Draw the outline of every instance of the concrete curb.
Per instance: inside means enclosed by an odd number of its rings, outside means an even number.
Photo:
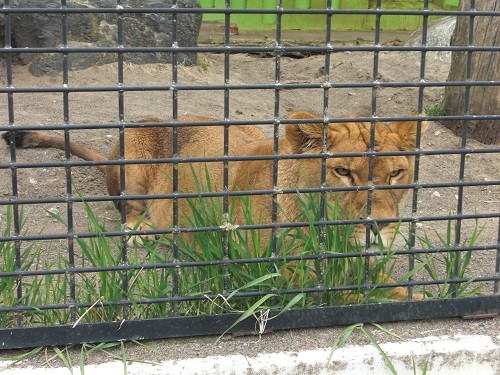
[[[127,366],[127,374],[133,375],[162,374],[212,374],[216,375],[261,374],[335,374],[350,375],[366,374],[379,375],[391,373],[376,348],[371,345],[351,345],[338,349],[332,354],[330,348],[289,352],[279,352],[254,356],[237,355],[221,356],[213,356],[180,360],[170,360],[155,364],[132,363]],[[392,342],[379,344],[390,359],[398,375],[424,374],[424,365],[428,364],[428,374],[451,375],[473,374],[490,375],[500,374],[500,336],[474,335],[458,335],[451,337],[447,336],[422,338],[400,342]],[[40,375],[49,374],[53,375],[68,374],[68,368],[38,368],[21,366],[4,369],[1,375]],[[105,374],[116,374],[124,372],[123,364],[119,360],[96,365],[85,365],[85,373],[94,375]],[[0,370],[11,363],[3,360],[0,364]],[[81,373],[80,368],[74,367],[73,373]]]

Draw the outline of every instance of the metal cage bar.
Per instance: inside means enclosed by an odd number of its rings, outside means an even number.
[[[271,309],[268,329],[288,329],[364,322],[463,316],[481,313],[498,313],[500,304],[500,211],[468,213],[463,209],[466,188],[474,186],[499,188],[500,180],[470,181],[465,178],[468,155],[497,154],[500,150],[494,146],[474,148],[468,142],[468,120],[500,120],[500,114],[470,114],[470,97],[472,88],[499,86],[500,81],[472,81],[472,57],[475,52],[486,51],[500,53],[500,46],[474,46],[474,18],[500,15],[496,12],[478,11],[473,0],[469,11],[431,10],[426,0],[421,10],[387,10],[381,0],[377,0],[374,9],[362,10],[333,9],[331,0],[327,1],[324,9],[288,9],[278,0],[274,9],[237,9],[225,0],[224,7],[211,9],[183,8],[174,0],[171,7],[123,8],[123,0],[118,0],[115,8],[72,8],[63,0],[59,8],[15,8],[6,0],[2,9],[4,42],[0,54],[4,61],[6,84],[0,91],[6,98],[7,123],[0,127],[2,131],[63,130],[65,146],[63,161],[18,162],[15,137],[9,143],[9,162],[0,163],[0,171],[10,172],[11,194],[7,197],[0,196],[0,209],[12,209],[12,230],[0,238],[0,246],[13,244],[15,261],[13,267],[3,269],[0,257],[0,293],[3,280],[16,279],[14,293],[19,303],[0,306],[0,349],[73,343],[221,334],[240,317],[226,308],[222,313],[210,315],[183,314],[183,304],[216,300],[220,297],[247,300],[273,295],[271,300],[302,294],[314,297],[314,307],[294,308],[281,314]],[[371,115],[347,120],[371,123],[369,151],[341,154],[334,157],[363,157],[369,159],[368,186],[328,187],[328,128],[334,124],[345,122],[347,118],[336,116],[330,102],[333,89],[365,88],[371,92]],[[180,200],[221,198],[223,216],[228,218],[233,198],[271,196],[272,214],[271,222],[240,225],[238,231],[267,230],[271,232],[271,251],[258,257],[230,258],[231,233],[221,226],[182,227]],[[454,254],[452,278],[441,276],[431,280],[413,278],[376,284],[379,289],[402,287],[408,291],[408,302],[329,306],[327,300],[333,294],[373,288],[369,261],[389,254],[407,260],[405,271],[411,273],[416,269],[418,256]],[[396,219],[379,219],[376,224],[397,223],[409,225],[409,247],[392,252],[371,249],[371,214],[375,191],[411,189],[411,213]],[[278,287],[271,283],[261,290],[232,289],[231,268],[263,264],[271,275],[281,263],[292,263],[309,260],[314,266],[317,278],[315,285]],[[40,12],[56,16],[60,23],[61,46],[41,48],[14,46],[11,30],[13,16]],[[85,13],[113,15],[117,22],[117,45],[104,47],[74,47],[69,43],[68,16]],[[23,86],[15,85],[14,55],[24,53],[61,55],[62,59],[62,86]],[[125,17],[150,13],[171,15],[172,45],[159,47],[125,46]],[[179,47],[179,18],[186,14],[215,13],[224,15],[224,37],[222,46]],[[69,145],[75,130],[105,129],[118,133],[119,159],[91,162],[77,160],[70,154]],[[78,86],[71,83],[69,63],[74,54],[113,54],[117,56],[117,84]],[[133,160],[128,158],[125,140],[127,129],[169,127],[172,132],[172,157]],[[16,95],[55,93],[62,96],[62,122],[39,125],[17,123],[15,116]],[[127,56],[138,53],[170,54],[172,58],[170,84],[131,85],[125,78]],[[120,195],[114,197],[74,193],[72,174],[76,167],[105,165],[119,167]],[[146,164],[171,165],[173,190],[168,194],[130,194],[126,192],[126,166]],[[216,84],[188,84],[179,79],[180,54],[185,52],[214,53],[223,55],[223,82]],[[172,202],[173,226],[168,228],[126,228],[126,201],[163,198]],[[235,14],[277,16],[273,27],[275,43],[265,46],[234,45],[231,35],[231,16]],[[19,170],[63,167],[65,174],[65,196],[36,198],[21,196],[19,192]],[[79,123],[74,121],[69,107],[78,93],[110,93],[117,96],[117,122]],[[325,16],[325,38],[321,45],[287,45],[283,40],[282,17],[290,14],[320,14]],[[172,119],[161,122],[132,123],[125,105],[128,95],[151,92],[170,93]],[[339,46],[331,43],[335,15],[372,15],[374,19],[374,45]],[[73,213],[78,205],[108,201],[120,205],[120,229],[95,232],[75,229]],[[231,156],[230,132],[234,126],[266,125],[272,128],[273,148],[271,155]],[[385,152],[376,150],[375,125],[379,121],[417,121],[417,134],[415,151]],[[421,46],[389,46],[381,44],[381,19],[391,15],[417,15],[423,19]],[[37,209],[48,203],[65,205],[67,226],[64,233],[23,234],[22,205],[32,205]],[[436,47],[427,45],[430,16],[461,16],[470,18],[467,46]],[[273,56],[274,82],[258,83],[232,83],[231,65],[237,53],[266,53]],[[216,157],[181,157],[182,132],[192,126],[223,129],[223,153]],[[314,154],[286,154],[280,148],[279,137],[285,125],[323,124],[321,152]],[[222,163],[222,190],[185,193],[180,186],[178,168],[189,163]],[[465,80],[452,82],[430,81],[426,78],[429,51],[464,51],[467,55],[467,71]],[[183,122],[181,114],[182,94],[195,91],[220,92],[223,99],[223,119]],[[272,188],[259,190],[232,190],[230,183],[230,164],[238,161],[256,161],[272,163]],[[386,52],[419,52],[419,82],[379,81],[380,55]],[[320,186],[309,188],[281,188],[278,176],[280,160],[316,159],[321,165]],[[459,149],[421,149],[422,121],[464,120]],[[340,52],[364,52],[373,54],[371,77],[365,82],[332,82],[332,62]],[[273,112],[269,118],[236,119],[231,116],[231,97],[240,90],[266,90],[273,94]],[[405,155],[415,157],[412,183],[400,185],[373,184],[375,157]],[[283,60],[291,52],[324,55],[324,68],[320,82],[287,82],[283,80]],[[424,97],[427,89],[464,86],[464,113],[456,116],[429,116],[424,114]],[[68,276],[71,287],[64,302],[50,301],[36,305],[27,304],[25,282],[38,277]],[[315,90],[322,90],[322,113],[315,119],[298,120],[282,118],[285,90],[301,90],[306,95]],[[317,193],[319,197],[319,217],[313,221],[286,221],[279,218],[278,198],[298,193]],[[79,240],[104,239],[119,239],[119,262],[103,267],[77,264]],[[129,235],[170,236],[171,259],[161,261],[130,263],[132,247],[127,241]],[[27,267],[23,258],[24,246],[61,239],[66,245],[67,265],[35,269]],[[120,299],[82,301],[77,299],[81,275],[120,274]],[[345,191],[367,192],[366,217],[336,220],[327,215],[327,195]],[[278,233],[287,229],[306,228],[310,226],[318,228],[319,254],[280,255]],[[326,230],[332,226],[364,224],[367,245],[360,251],[337,253],[326,250]],[[384,88],[413,88],[418,90],[415,115],[379,116],[379,90]],[[222,233],[222,255],[220,259],[184,259],[180,249],[182,237],[205,232]],[[460,160],[457,181],[420,183],[421,157],[453,154]],[[328,285],[324,279],[324,261],[364,258],[362,285]],[[419,197],[424,189],[457,188],[456,213],[419,215]],[[181,288],[182,279],[187,272],[219,266],[222,273],[221,293],[190,294]],[[427,249],[419,246],[416,237],[417,223],[455,221],[453,244]],[[488,219],[499,221],[498,238],[481,245],[462,243],[463,220]],[[471,277],[459,274],[458,256],[468,252],[475,254],[496,253],[495,264],[483,276]],[[153,296],[131,297],[135,276],[146,270],[164,276],[172,286]],[[101,308],[119,308],[121,322],[107,320],[77,324],[82,313],[92,308],[98,301]],[[34,311],[69,311],[69,321],[57,325],[43,324],[31,326],[28,317]],[[445,299],[410,301],[416,288],[436,287],[450,285],[453,294]],[[458,298],[456,292],[462,283],[486,283],[489,295]],[[151,319],[135,319],[132,312],[138,307],[163,306],[168,313]],[[248,318],[232,331],[254,330],[254,320]],[[5,314],[14,314],[16,323],[2,326]],[[154,256],[146,251],[145,258]]]

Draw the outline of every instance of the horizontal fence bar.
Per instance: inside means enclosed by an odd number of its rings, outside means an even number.
[[[288,52],[302,52],[312,54],[320,54],[342,52],[424,52],[451,52],[455,51],[470,52],[496,52],[500,51],[500,46],[411,46],[367,45],[345,46],[328,45],[324,46],[285,46],[281,45],[273,46],[249,46],[232,45],[217,47],[200,45],[195,47],[180,46],[164,47],[128,47],[124,46],[108,47],[28,47],[20,48],[12,47],[0,49],[0,55],[9,55],[27,53],[33,53],[37,54],[46,53],[64,54],[93,53],[166,53],[197,52],[228,53],[235,54],[244,53],[248,54],[269,53],[273,53],[282,54]]]
[[[206,295],[184,296],[157,298],[141,300],[103,301],[99,301],[99,307],[114,307],[177,303],[194,302],[198,302],[202,301],[209,302],[222,297],[226,297],[230,294],[204,294]],[[275,294],[281,296],[299,294],[309,294],[325,293],[346,292],[359,290],[359,285],[348,285],[346,286],[322,287],[301,288],[299,289],[268,290],[248,292],[239,292],[231,294],[231,298],[242,299],[256,297],[262,297],[271,294]],[[446,279],[440,280],[426,280],[403,282],[397,282],[389,284],[377,284],[375,288],[380,289],[399,287],[432,286],[462,284],[468,282],[494,282],[500,280],[500,276],[485,276],[472,279],[468,278],[459,278],[451,280]],[[39,305],[35,308],[29,306],[21,305],[13,307],[0,307],[0,313],[10,313],[21,312],[26,313],[38,311],[59,310],[65,310],[71,308],[88,309],[96,303],[87,302],[89,303],[62,303],[54,305]],[[376,285],[369,284],[362,287],[372,288]],[[494,297],[495,295],[484,296],[487,297]],[[186,315],[185,317],[189,317],[193,315]]]
[[[350,122],[354,123],[363,122],[378,122],[417,121],[481,121],[500,120],[500,114],[498,115],[466,115],[444,116],[393,116],[389,117],[385,116],[361,117],[329,117],[313,119],[302,119],[298,120],[294,119],[282,118],[264,120],[244,119],[234,119],[201,121],[184,121],[170,122],[163,120],[159,122],[124,122],[90,123],[50,124],[24,125],[16,123],[0,125],[0,131],[31,131],[56,130],[63,131],[68,129],[75,130],[123,129],[168,127],[173,128],[179,128],[196,126],[203,127],[241,125],[282,125],[308,123],[341,123]],[[470,153],[491,152],[498,152],[497,148],[468,148],[452,150],[447,148],[445,152]],[[433,153],[441,152],[438,150],[419,150],[414,152],[404,151],[399,151],[398,155],[415,155],[420,152]],[[362,153],[363,155],[382,155],[381,151],[367,151]],[[346,155],[355,156],[361,153],[350,153],[346,152],[341,155]]]
[[[442,155],[465,155],[498,153],[498,149],[464,149],[460,150],[424,150],[403,152],[376,152],[344,153],[336,155],[326,154],[285,154],[249,156],[236,156],[204,157],[190,158],[186,157],[170,158],[146,159],[132,159],[97,161],[83,161],[71,159],[71,160],[56,162],[40,162],[35,164],[26,162],[13,162],[6,164],[0,164],[0,169],[22,169],[29,168],[33,169],[48,168],[63,168],[68,166],[77,167],[93,167],[103,165],[129,165],[152,164],[172,164],[174,163],[181,164],[223,162],[254,161],[289,160],[311,159],[359,157],[365,157],[376,156],[380,157],[387,156],[413,156],[417,155],[421,156]],[[424,186],[419,184],[411,184],[407,185],[399,184],[396,186],[391,185],[393,189]],[[458,181],[457,184],[468,184],[471,182],[462,181]],[[382,185],[377,185],[377,188],[383,189]],[[350,187],[341,188],[342,192]],[[478,182],[480,184],[486,181]]]
[[[51,327],[28,327],[3,329],[0,349],[11,349],[25,347],[53,346],[85,343],[108,342],[127,340],[159,339],[203,335],[219,335],[223,333],[236,322],[240,314],[232,313],[212,316],[180,317],[110,322],[72,325],[58,325]],[[266,331],[319,327],[338,325],[347,325],[355,323],[380,323],[407,320],[422,320],[432,318],[464,317],[473,314],[496,314],[500,312],[500,294],[495,296],[448,299],[380,304],[369,304],[301,309],[294,309],[283,312],[271,311],[267,320]],[[248,318],[227,333],[255,333],[255,318]]]
[[[100,202],[104,201],[117,202],[130,200],[155,199],[164,199],[185,198],[189,199],[200,198],[223,197],[241,197],[259,195],[269,195],[277,193],[282,194],[313,193],[319,193],[323,192],[330,193],[353,191],[394,190],[416,188],[421,189],[444,188],[467,187],[490,186],[500,186],[500,180],[484,181],[463,181],[436,183],[424,183],[389,185],[332,187],[327,186],[314,188],[286,189],[253,190],[241,191],[201,192],[162,194],[132,195],[132,194],[117,196],[85,196],[75,195],[62,198],[26,198],[12,197],[8,199],[0,199],[0,206],[6,206],[14,204],[22,205],[31,204],[56,203],[78,202],[81,203]]]
[[[15,7],[4,7],[0,9],[0,14],[28,14],[32,13],[53,14],[116,14],[120,15],[133,14],[145,14],[149,13],[168,14],[202,13],[213,14],[271,14],[284,15],[291,14],[332,15],[377,15],[381,16],[386,15],[410,15],[433,16],[498,16],[498,12],[494,11],[476,10],[440,10],[424,9],[418,10],[382,9],[295,9],[279,7],[273,8],[236,8],[231,7],[223,8],[188,8],[178,7],[162,8],[158,7],[130,8],[121,7],[111,8],[91,8],[63,7],[59,8]]]
[[[101,92],[143,92],[170,91],[174,90],[183,91],[216,91],[231,90],[235,91],[240,90],[281,90],[314,89],[369,88],[408,88],[431,87],[481,87],[500,86],[500,81],[460,81],[438,82],[388,82],[376,81],[378,82],[338,83],[329,81],[325,83],[287,83],[261,84],[230,84],[198,85],[185,85],[181,84],[171,85],[133,86],[122,85],[94,87],[90,86],[19,87],[6,87],[0,88],[0,94],[17,93],[78,93]],[[481,119],[481,116],[490,116],[485,119],[494,119],[500,117],[493,115],[469,115],[475,119]]]
[[[170,228],[150,230],[141,230],[113,231],[106,231],[101,233],[77,232],[66,234],[21,235],[6,236],[0,237],[0,243],[12,241],[54,240],[61,239],[74,239],[78,238],[82,239],[100,237],[122,237],[126,236],[155,234],[159,235],[166,234],[177,234],[223,230],[221,227],[176,227]],[[500,212],[494,212],[490,213],[468,214],[428,216],[402,217],[397,219],[364,219],[348,220],[326,221],[315,221],[311,223],[314,225],[344,225],[349,224],[398,223],[410,223],[440,221],[457,220],[469,220],[493,218],[500,218]],[[238,225],[237,229],[241,231],[246,230],[259,230],[272,229],[295,228],[302,228],[307,227],[312,224],[309,222],[282,222],[284,223]]]
[[[100,272],[137,271],[157,269],[190,268],[217,266],[242,265],[261,263],[291,262],[307,260],[315,260],[319,259],[324,260],[358,258],[368,258],[389,255],[396,257],[406,255],[419,255],[434,254],[456,252],[479,252],[499,249],[497,244],[490,244],[490,245],[447,247],[437,247],[430,249],[413,248],[405,250],[388,251],[372,250],[365,250],[361,252],[340,253],[326,252],[311,255],[279,256],[251,258],[214,260],[206,261],[188,261],[182,260],[174,262],[156,263],[124,264],[112,266],[98,267],[80,267],[34,270],[18,270],[10,272],[0,272],[0,278],[16,277],[21,276],[39,276],[52,275],[96,273]],[[463,279],[445,280],[438,281],[438,283],[453,282],[457,283],[469,280],[471,278]],[[488,281],[500,279],[500,275],[495,275],[487,276]],[[416,286],[421,285],[422,280],[400,285],[409,285]],[[486,276],[472,279],[479,281],[484,281]],[[322,289],[320,290],[314,289],[314,291],[327,291]],[[396,284],[384,284],[388,286]],[[427,281],[428,282],[434,282],[437,280]],[[1,311],[5,307],[0,307]]]

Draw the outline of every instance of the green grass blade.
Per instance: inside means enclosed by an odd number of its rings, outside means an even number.
[[[83,375],[84,375],[85,371],[85,357],[86,345],[84,342],[81,347],[80,353],[79,356],[79,360],[80,374]]]
[[[123,374],[126,375],[127,375],[127,357],[125,345],[123,341],[120,341],[121,359],[121,360],[123,364]]]
[[[0,368],[0,371],[6,370],[10,367],[23,361],[31,358],[40,352],[45,348],[41,347],[37,347],[28,352],[20,354],[10,358],[6,357],[1,357],[0,355],[0,360],[3,361],[12,361],[12,363],[11,363],[6,366]]]
[[[54,353],[55,351],[57,357],[62,361],[65,367],[69,370],[72,375],[73,373],[73,367],[70,356],[68,355],[67,348],[64,349],[64,352],[66,352],[66,356],[58,347],[54,347]]]
[[[395,333],[387,329],[381,325],[377,323],[372,323],[373,327],[374,326],[385,333],[398,339],[403,340],[403,338]]]
[[[268,319],[270,320],[275,318],[279,316],[283,313],[291,308],[297,304],[297,303],[305,298],[305,294],[301,293],[297,295],[290,301],[288,303],[278,314]]]
[[[424,365],[422,371],[422,375],[427,375],[429,367],[429,365],[431,361],[432,357],[432,353],[430,353],[428,358],[427,359],[424,363]]]
[[[355,330],[363,327],[363,323],[356,323],[345,328],[342,335],[333,342],[330,354],[327,363],[330,363],[332,359],[333,355],[336,350],[345,346],[345,345],[349,340]]]
[[[267,294],[262,297],[243,313],[233,324],[220,335],[216,341],[217,344],[223,336],[229,331],[241,322],[249,317],[254,315],[255,314],[257,310],[262,309],[262,305],[269,299],[273,297],[277,297],[279,295],[275,294]]]
[[[373,335],[370,331],[363,327],[360,327],[360,329],[366,336],[370,342],[373,347],[377,350],[382,357],[384,362],[393,375],[397,375],[397,372],[392,362],[384,351],[378,343]]]
[[[240,288],[239,288],[228,295],[227,299],[228,299],[232,298],[235,294],[244,289],[247,289],[252,287],[263,283],[263,282],[276,277],[280,277],[283,276],[279,273],[272,273],[260,277],[251,281]]]

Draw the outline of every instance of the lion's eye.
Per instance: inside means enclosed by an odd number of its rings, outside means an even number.
[[[395,170],[388,175],[392,178],[398,177],[401,174],[403,170],[402,169],[398,169],[396,170]]]
[[[337,167],[335,170],[337,174],[339,174],[341,176],[349,176],[350,174],[350,170],[346,168],[342,167]]]

